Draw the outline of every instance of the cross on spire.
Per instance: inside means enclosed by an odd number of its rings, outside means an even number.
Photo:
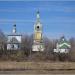
[[[37,20],[41,19],[40,18],[40,14],[38,13],[40,13],[38,9],[37,14]]]

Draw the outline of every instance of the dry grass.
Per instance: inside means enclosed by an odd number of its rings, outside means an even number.
[[[75,63],[73,62],[54,62],[56,63],[52,62],[12,62],[8,61],[10,62],[0,62],[0,70],[13,70],[11,69],[16,70],[17,69],[18,70],[22,70],[20,69],[25,70],[25,69],[28,70],[73,70],[71,69],[75,70]]]

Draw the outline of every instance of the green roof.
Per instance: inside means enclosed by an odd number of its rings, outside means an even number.
[[[65,44],[64,44],[60,47],[58,48],[63,49],[68,49],[70,47]]]
[[[64,38],[66,37],[61,37],[59,41],[58,40],[58,44],[61,44],[66,43],[70,45],[70,43]]]
[[[58,42],[59,48],[62,49],[69,49],[70,48],[70,44],[69,41],[66,40],[65,37],[61,37],[59,41]]]

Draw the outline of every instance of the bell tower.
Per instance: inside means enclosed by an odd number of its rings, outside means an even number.
[[[32,51],[43,51],[44,50],[42,37],[42,25],[40,21],[40,15],[39,11],[37,11],[36,16],[36,23],[34,25],[34,29],[33,42]]]
[[[34,25],[34,41],[39,42],[41,42],[42,38],[42,25],[40,21],[40,16],[39,11],[37,11],[37,15],[35,16],[37,16],[36,23]]]

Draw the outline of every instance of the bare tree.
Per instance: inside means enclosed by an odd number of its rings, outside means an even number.
[[[32,44],[33,40],[32,35],[28,36],[30,35],[24,35],[22,38],[22,50],[24,50],[25,54],[28,56],[30,53],[31,48],[32,50]]]
[[[69,53],[69,57],[70,61],[75,61],[75,38],[71,38],[70,41],[71,45],[71,49]]]
[[[0,57],[2,60],[2,56],[3,58],[6,52],[6,45],[7,39],[4,33],[0,30]]]
[[[6,43],[7,38],[6,37],[4,33],[0,30],[0,49],[3,50],[4,50]]]
[[[53,60],[53,56],[54,58],[53,53],[53,46],[54,48],[53,40],[50,39],[46,37],[43,38],[43,39],[45,50],[44,49],[44,54],[45,60]]]

